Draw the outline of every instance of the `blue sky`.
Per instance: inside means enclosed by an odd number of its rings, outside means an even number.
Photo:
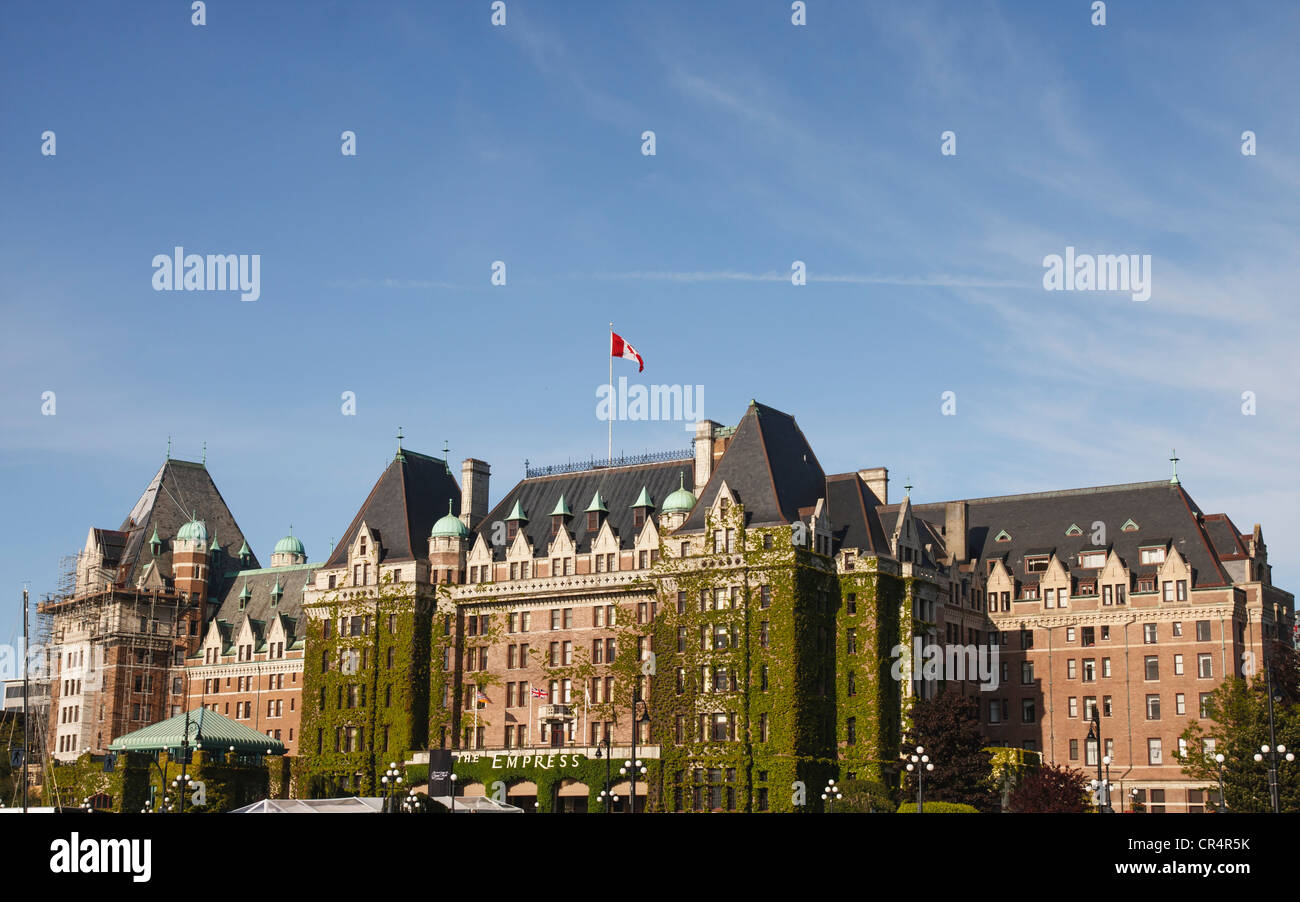
[[[883,465],[921,501],[1166,478],[1173,446],[1185,486],[1207,512],[1226,511],[1243,531],[1261,521],[1279,584],[1294,590],[1300,570],[1296,480],[1296,287],[1300,175],[1298,8],[1275,3],[1110,3],[1106,27],[1090,25],[1088,3],[809,3],[807,26],[791,26],[788,3],[508,3],[507,25],[493,28],[488,3],[253,4],[221,0],[195,28],[185,3],[6,3],[0,13],[0,266],[0,478],[7,514],[0,529],[0,568],[9,598],[52,590],[60,555],[78,551],[90,525],[117,527],[162,461],[170,434],[174,456],[196,460],[207,441],[209,469],[263,560],[291,522],[316,560],[341,533],[392,453],[399,424],[411,449],[490,461],[495,501],[522,475],[524,459],[546,464],[605,452],[606,427],[594,417],[610,322],[646,356],[645,381],[704,386],[706,416],[734,424],[752,397],[795,414],[828,472]],[[179,244],[191,252],[261,254],[262,296],[251,304],[228,292],[153,292],[151,260]],[[1069,246],[1083,253],[1151,254],[1153,295],[1142,304],[1119,292],[1044,292],[1042,259]],[[682,423],[616,423],[615,448],[630,452],[686,446]],[[806,261],[808,285],[789,284],[793,260]],[[357,133],[357,156],[339,153],[343,130]],[[507,286],[489,284],[494,260],[507,263]],[[40,155],[43,131],[57,133],[57,156]],[[357,416],[340,415],[342,392],[356,392]],[[944,130],[957,133],[957,155],[939,154]],[[42,392],[56,391],[57,415],[41,416]],[[1258,155],[1240,153],[1244,130],[1257,133]],[[656,131],[657,155],[641,155],[644,130]],[[943,392],[956,392],[957,415],[941,415]],[[1255,392],[1257,414],[1242,415],[1242,392]]]

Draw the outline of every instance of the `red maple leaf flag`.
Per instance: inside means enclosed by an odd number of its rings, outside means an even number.
[[[644,371],[644,362],[642,356],[618,334],[611,331],[611,357],[634,360],[639,364],[639,372]]]

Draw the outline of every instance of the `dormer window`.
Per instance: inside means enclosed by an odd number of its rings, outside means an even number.
[[[1165,548],[1162,546],[1140,548],[1140,563],[1144,565],[1157,565],[1163,563],[1165,559]]]
[[[512,542],[515,538],[517,534],[517,521],[511,521],[507,522],[507,541]]]
[[[365,556],[367,547],[364,535],[360,540],[359,545],[359,549],[358,553]]]
[[[1080,567],[1086,569],[1099,569],[1105,565],[1106,556],[1105,552],[1084,552],[1079,555]]]
[[[588,532],[594,532],[599,529],[600,521],[600,512],[590,511],[587,514],[587,521],[586,528]]]
[[[1025,564],[1026,572],[1031,573],[1038,573],[1045,572],[1048,568],[1050,561],[1050,555],[1038,555],[1025,558]]]
[[[634,528],[638,531],[644,526],[645,520],[646,509],[642,507],[639,507],[634,510]]]

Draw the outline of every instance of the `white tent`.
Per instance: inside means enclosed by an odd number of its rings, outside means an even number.
[[[523,809],[512,805],[497,802],[489,797],[485,796],[458,796],[455,800],[455,813],[523,813]],[[434,800],[450,809],[452,800],[450,796],[433,796]]]
[[[330,799],[265,799],[235,810],[229,813],[382,813],[385,800],[381,798],[346,797]]]

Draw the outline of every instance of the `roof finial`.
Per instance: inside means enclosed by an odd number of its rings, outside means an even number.
[[[399,425],[396,437],[397,441],[397,447],[396,460],[404,460],[404,456],[402,452],[402,448],[401,444],[403,437],[402,427]]]
[[[201,461],[203,465],[206,465],[206,440],[202,444],[202,459]]]
[[[1173,474],[1169,484],[1176,485],[1181,484],[1177,474],[1177,463],[1180,459],[1176,454],[1176,449],[1171,449],[1171,456],[1169,459],[1173,465]]]
[[[445,438],[443,451],[444,453],[444,465],[446,473],[449,475],[451,474],[449,463],[449,443]]]
[[[913,486],[910,481],[910,475],[906,482],[904,487],[905,491],[905,496],[910,498],[910,491]]]
[[[169,434],[168,439],[166,457],[167,460],[170,460],[171,442],[171,437]]]

